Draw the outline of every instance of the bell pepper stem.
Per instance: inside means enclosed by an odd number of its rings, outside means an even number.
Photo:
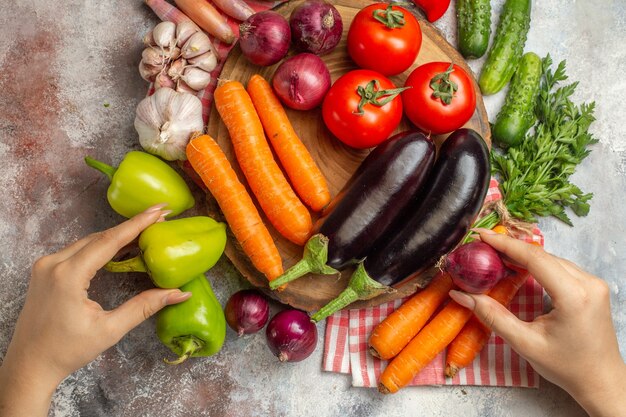
[[[329,239],[325,236],[321,234],[314,234],[307,242],[304,248],[302,259],[297,263],[288,269],[280,276],[269,283],[270,288],[274,290],[278,289],[284,285],[309,273],[323,274],[327,275],[340,274],[338,270],[326,265],[328,257],[328,245]]]
[[[104,163],[88,156],[84,158],[86,164],[91,167],[103,173],[108,177],[111,182],[114,174],[117,170],[117,168]]]
[[[148,270],[143,259],[141,255],[136,256],[122,261],[109,261],[104,267],[106,271],[113,272],[148,272]]]
[[[177,365],[182,363],[190,357],[196,352],[202,348],[204,343],[196,337],[189,335],[191,336],[182,336],[175,339],[175,344],[179,347],[182,354],[176,359],[172,361],[164,358],[164,362],[170,365]]]
[[[367,274],[362,262],[358,264],[357,268],[350,279],[348,286],[338,297],[331,301],[311,316],[311,320],[316,323],[324,319],[339,310],[358,300],[367,300],[382,294],[395,292],[396,290],[388,286],[378,283]]]

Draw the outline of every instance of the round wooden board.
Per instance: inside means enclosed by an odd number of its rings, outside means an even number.
[[[320,109],[305,112],[286,109],[290,120],[301,139],[307,147],[325,175],[332,195],[336,195],[369,151],[349,148],[332,136],[323,123]],[[315,311],[339,294],[347,285],[352,269],[345,270],[340,277],[309,274],[291,283],[281,292],[270,291],[265,277],[255,269],[231,233],[229,237],[225,253],[239,271],[250,283],[282,302],[306,311]],[[404,73],[390,78],[396,86],[402,86],[413,68],[425,63],[435,61],[453,62],[473,74],[458,51],[447,42],[434,26],[425,20],[417,10],[412,11],[419,20],[423,36],[421,50],[413,66]],[[340,76],[356,67],[347,54],[346,43],[347,32],[353,18],[360,9],[372,2],[364,0],[340,0],[332,2],[342,16],[344,27],[343,39],[334,51],[322,57],[330,71],[333,83]],[[252,64],[242,55],[239,46],[234,47],[225,62],[220,78],[226,80],[237,80],[245,85],[251,76],[257,73],[270,80],[278,64],[268,67],[259,67]],[[375,305],[409,295],[428,283],[434,274],[434,270],[430,270],[402,283],[395,292],[352,304],[349,308],[358,308]],[[245,184],[245,178],[237,163],[227,130],[214,107],[207,128],[207,133],[215,138],[224,151],[241,181]],[[303,249],[281,237],[264,217],[265,222],[276,242],[285,270],[301,258]],[[474,79],[477,96],[477,108],[472,118],[465,126],[478,131],[489,144],[491,135],[486,112],[480,91]],[[292,10],[305,0],[292,0],[278,6],[275,10],[288,18]],[[208,199],[209,210],[213,216],[221,217],[218,206],[209,194]],[[412,126],[404,119],[397,131],[406,131]],[[435,137],[435,141],[440,144],[446,135]]]

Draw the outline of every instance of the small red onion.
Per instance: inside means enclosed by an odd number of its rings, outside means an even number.
[[[315,350],[317,343],[317,329],[315,324],[311,322],[310,317],[301,310],[289,309],[277,313],[270,321],[266,329],[266,337],[268,346],[274,355],[278,357],[281,362],[297,362],[306,359]]]
[[[502,261],[497,251],[487,244],[481,241],[473,241],[459,247],[446,256],[444,264],[445,271],[449,273],[455,285],[464,291],[471,293],[484,293],[490,290],[494,285],[508,274],[508,270]]]
[[[227,324],[240,336],[255,333],[264,327],[268,320],[269,316],[269,304],[265,297],[255,290],[241,290],[231,295],[224,309]]]
[[[240,38],[239,42],[243,55],[255,65],[264,66],[273,65],[282,59],[287,53],[289,48],[291,35],[289,24],[283,16],[276,12],[269,10],[253,14],[240,25]]]
[[[316,55],[309,53],[302,53],[289,58],[282,63],[277,69],[273,77],[272,84],[275,92],[285,105],[293,109],[300,110],[309,110],[321,104],[331,85],[331,79],[329,70],[323,60]]]
[[[329,52],[336,47],[342,37],[343,23],[340,14],[334,6],[322,0],[307,0],[292,11],[289,22],[291,27],[292,36],[292,40],[295,47],[300,50],[313,53],[318,55],[322,55]]]

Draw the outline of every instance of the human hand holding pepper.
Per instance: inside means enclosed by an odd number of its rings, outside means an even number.
[[[23,309],[18,319],[13,337],[0,369],[0,415],[5,416],[46,416],[52,395],[57,386],[64,378],[94,359],[102,352],[115,344],[129,331],[165,306],[182,302],[190,297],[192,293],[184,293],[177,289],[150,289],[130,299],[114,310],[106,311],[97,303],[88,298],[87,289],[96,272],[112,258],[120,249],[138,236],[140,232],[150,225],[163,220],[170,212],[163,204],[152,207],[119,225],[103,232],[92,234],[68,246],[57,253],[40,258],[33,266],[31,280]]]
[[[544,288],[552,300],[552,310],[531,322],[521,321],[503,306],[486,295],[468,294],[456,291],[450,293],[451,297],[460,304],[473,310],[477,317],[502,337],[546,379],[562,387],[592,416],[621,416],[626,408],[626,365],[621,357],[611,315],[608,285],[603,280],[582,270],[575,264],[547,253],[541,248],[504,235],[496,234],[488,230],[480,229],[480,239],[529,271]]]

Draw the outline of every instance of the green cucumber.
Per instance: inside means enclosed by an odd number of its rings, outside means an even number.
[[[500,17],[493,44],[489,51],[488,56],[479,79],[479,85],[483,95],[489,95],[497,93],[510,81],[522,55],[530,24],[531,0],[506,0]]]
[[[491,9],[490,0],[457,0],[456,4],[457,18],[458,44],[459,51],[466,58],[478,58],[484,55],[487,50],[491,33]]]
[[[497,116],[492,129],[492,136],[496,143],[502,147],[513,147],[519,144],[524,138],[526,133],[535,122],[535,106],[539,92],[542,69],[542,61],[535,53],[529,52],[523,56],[513,77],[503,106]]]

